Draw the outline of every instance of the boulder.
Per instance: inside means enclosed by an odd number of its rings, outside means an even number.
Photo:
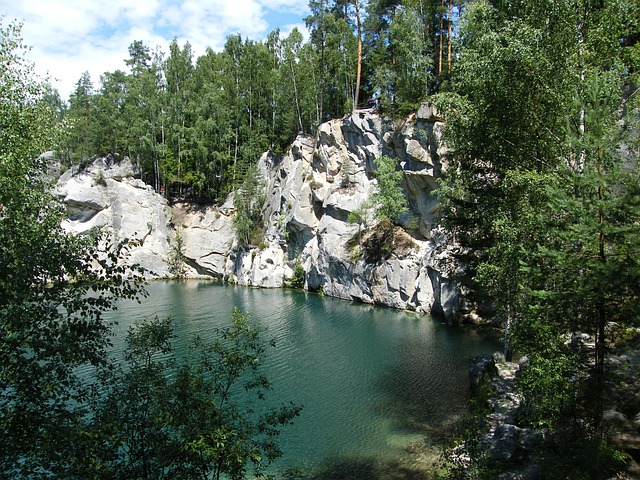
[[[522,462],[528,454],[525,445],[525,430],[514,425],[510,424],[502,424],[496,427],[491,440],[491,445],[488,451],[491,461],[503,467],[507,464],[512,464]]]
[[[498,372],[494,357],[489,355],[483,355],[473,359],[469,372],[470,387],[472,394],[476,393],[478,389],[492,378],[496,376]]]
[[[419,108],[416,114],[416,119],[419,121],[441,121],[442,118],[437,109],[434,105],[428,102],[423,102]]]
[[[540,478],[540,466],[535,452],[543,441],[543,433],[529,427],[524,428],[516,424],[523,399],[516,391],[515,384],[516,376],[520,368],[520,364],[506,361],[500,352],[492,355],[482,355],[473,360],[469,373],[471,396],[482,402],[479,406],[487,411],[477,432],[479,440],[474,447],[475,455],[484,459],[487,465],[494,473],[495,478],[503,480],[532,480]],[[461,456],[466,452],[468,445],[463,443],[457,447]],[[465,466],[470,467],[471,463],[466,461]]]
[[[234,281],[239,284],[265,288],[283,287],[285,276],[291,277],[291,269],[286,266],[284,259],[284,251],[278,246],[271,246],[265,249],[252,249],[248,251],[241,251],[238,255],[239,260],[235,263],[240,267],[235,270]]]

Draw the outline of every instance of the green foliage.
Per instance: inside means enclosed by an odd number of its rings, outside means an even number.
[[[310,15],[305,19],[307,27],[310,31],[310,45],[313,55],[309,55],[319,97],[317,101],[318,108],[317,123],[332,118],[339,118],[352,111],[356,77],[357,53],[357,41],[355,29],[355,25],[351,23],[347,10],[351,2],[340,3],[335,1],[309,1]]]
[[[106,187],[107,185],[106,179],[105,179],[103,170],[101,169],[95,173],[94,178],[94,183],[99,186]]]
[[[356,224],[360,226],[366,225],[370,222],[371,212],[372,207],[370,202],[365,202],[354,210],[350,212],[347,218],[347,222],[351,224]]]
[[[102,432],[105,444],[104,469],[112,478],[161,478],[168,467],[166,457],[170,457],[171,452],[179,452],[180,446],[177,441],[169,432],[168,426],[171,401],[167,393],[170,386],[166,373],[173,364],[171,339],[172,335],[171,321],[156,319],[137,323],[129,329],[127,340],[128,347],[124,354],[129,368],[115,374],[108,380],[112,385],[99,402],[98,413],[95,423],[96,430]]]
[[[66,216],[63,207],[52,195],[46,178],[47,164],[40,154],[54,146],[53,111],[40,98],[43,88],[22,56],[23,50],[19,25],[10,24],[0,29],[0,109],[2,113],[0,139],[0,476],[7,478],[72,478],[92,469],[93,432],[87,427],[87,406],[94,394],[94,386],[78,378],[79,368],[100,368],[106,364],[109,328],[103,317],[104,312],[113,309],[117,298],[136,296],[137,288],[135,277],[127,278],[127,269],[117,266],[118,248],[111,253],[100,252],[96,246],[99,240],[95,235],[79,239],[61,229],[61,221]]]
[[[396,159],[387,156],[383,156],[375,161],[377,169],[375,175],[378,182],[376,191],[372,196],[373,201],[378,204],[376,211],[376,216],[379,220],[383,220],[387,219],[395,223],[399,223],[400,216],[408,212],[408,202],[402,188],[403,171],[398,168]]]
[[[474,2],[464,10],[459,39],[459,57],[446,91],[434,99],[447,118],[445,140],[449,148],[445,176],[438,193],[443,202],[443,223],[463,247],[459,256],[469,275],[461,280],[482,296],[489,295],[505,328],[505,350],[508,355],[513,347],[530,356],[519,383],[527,397],[527,421],[550,428],[552,440],[562,430],[576,435],[576,441],[601,448],[600,420],[608,389],[604,366],[608,353],[607,322],[616,321],[623,325],[637,325],[640,270],[638,236],[638,164],[636,118],[628,113],[637,108],[637,94],[621,93],[636,78],[637,66],[629,64],[629,45],[638,43],[637,8],[629,1],[614,2]],[[575,331],[584,332],[596,341],[593,350],[566,342]],[[595,477],[608,470],[604,462],[587,474]]]
[[[560,433],[541,449],[540,455],[541,475],[551,480],[572,480],[610,478],[625,478],[624,470],[627,462],[626,454],[605,445],[597,439],[586,437],[574,431]]]
[[[69,100],[69,114],[73,120],[73,126],[72,135],[68,142],[68,146],[73,153],[72,160],[78,163],[89,158],[94,154],[93,147],[92,129],[93,117],[93,84],[88,72],[84,72],[76,84],[76,87]]]
[[[298,133],[315,134],[319,124],[332,118],[338,118],[370,103],[352,104],[356,98],[374,97],[385,112],[406,114],[415,109],[427,94],[437,89],[434,58],[452,42],[448,28],[458,17],[443,10],[437,2],[364,2],[360,9],[364,20],[359,33],[354,1],[321,0],[309,2],[310,14],[305,20],[310,30],[309,41],[295,28],[285,37],[278,29],[271,32],[264,41],[256,42],[235,35],[228,38],[222,51],[209,50],[196,59],[189,43],[181,45],[174,38],[166,52],[151,49],[140,40],[131,42],[123,69],[105,73],[98,79],[91,79],[87,71],[80,76],[66,109],[54,92],[48,92],[44,99],[56,112],[57,122],[65,116],[66,131],[58,146],[58,156],[69,163],[81,163],[96,155],[116,154],[129,156],[140,168],[142,179],[159,191],[163,188],[169,198],[187,196],[204,201],[222,201],[242,183],[247,166],[254,165],[265,151],[284,153]],[[364,60],[360,90],[356,92],[359,36],[364,40]],[[446,45],[436,45],[443,34],[447,39]],[[453,9],[460,13],[459,3],[450,1]],[[446,53],[447,69],[454,57]]]
[[[545,323],[543,318],[539,320],[529,319],[516,329],[515,346],[527,349],[528,360],[518,379],[518,385],[525,398],[525,421],[536,427],[559,428],[573,423],[580,386],[578,380],[582,374],[577,351],[567,342],[562,329],[558,326]],[[535,334],[536,340],[534,349],[529,338]],[[574,378],[573,382],[566,381]]]
[[[300,261],[297,261],[295,265],[292,277],[285,281],[285,285],[287,288],[298,289],[303,289],[304,287],[306,273],[305,275],[304,267]]]
[[[432,22],[431,13],[432,5],[427,5],[423,2],[369,2],[367,9],[370,14],[366,21],[369,53],[367,63],[373,74],[369,80],[371,90],[376,96],[383,111],[404,115],[416,110],[420,103],[435,87],[435,79],[433,71],[434,38],[430,38],[429,33],[435,34],[435,29],[424,29],[424,25]]]
[[[252,167],[248,172],[242,186],[235,194],[233,198],[234,202],[235,213],[233,221],[238,241],[241,247],[252,245],[258,245],[262,238],[262,230],[263,226],[262,215],[262,211],[265,199],[264,188],[263,182],[259,178],[256,167]]]
[[[370,223],[372,214],[371,212],[372,208],[371,201],[365,201],[357,208],[349,213],[346,221],[350,224],[358,224],[358,232],[348,241],[347,245],[349,249],[351,261],[355,263],[361,259],[363,255],[363,252],[361,246],[361,242],[363,234],[363,227],[366,227]]]
[[[347,220],[350,223],[358,225],[358,231],[348,243],[353,261],[363,258],[367,263],[376,263],[387,259],[395,252],[397,239],[394,226],[399,223],[400,217],[408,213],[408,202],[402,187],[403,172],[398,167],[396,159],[387,156],[383,156],[375,160],[376,170],[377,187],[371,198],[349,214]],[[362,227],[369,223],[372,205],[376,205],[374,215],[379,222],[363,234]]]
[[[184,273],[185,262],[184,249],[184,242],[181,230],[178,228],[175,233],[168,261],[169,270],[171,274],[177,277],[181,277]]]
[[[109,426],[113,459],[109,463],[113,478],[218,478],[222,475],[232,479],[244,479],[250,465],[257,473],[282,454],[276,443],[281,428],[289,423],[300,413],[300,407],[290,404],[271,409],[259,408],[271,387],[268,380],[259,371],[268,347],[275,344],[263,340],[261,328],[248,322],[247,317],[235,308],[229,325],[217,330],[215,339],[211,344],[197,338],[193,345],[193,358],[183,362],[175,361],[172,344],[173,333],[171,319],[145,321],[130,329],[126,354],[127,366],[118,373],[101,409],[99,424]],[[252,392],[255,402],[246,398]]]

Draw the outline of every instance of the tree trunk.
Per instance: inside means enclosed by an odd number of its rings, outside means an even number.
[[[606,304],[606,300],[602,292],[598,292],[598,296],[597,329],[595,351],[596,385],[596,389],[597,401],[595,407],[595,419],[598,427],[602,418],[605,389],[605,378],[606,336],[607,311]],[[604,199],[603,187],[601,183],[598,187],[598,200],[600,204],[598,211],[598,222],[599,226],[598,237],[598,259],[604,265],[607,261],[605,247],[605,239],[606,240],[604,228],[605,217],[602,203]],[[598,154],[598,159],[597,172],[599,177],[603,176],[601,158]]]
[[[271,128],[270,143],[272,150],[275,145],[275,134],[276,114],[278,106],[277,97],[277,83],[274,79],[272,89],[272,99],[271,122]],[[273,65],[273,69],[272,76],[275,77],[276,73],[280,67],[274,47]]]
[[[444,20],[444,0],[441,0],[441,10],[440,23],[440,27],[439,36],[440,34],[439,43],[439,54],[438,73],[439,78],[442,76],[443,56],[443,42]]]
[[[320,98],[318,126],[324,120],[324,87],[326,79],[325,45],[326,41],[326,30],[324,14],[324,2],[320,0],[320,21],[321,43],[320,47],[321,51],[320,78],[319,86],[320,88],[319,94]]]
[[[451,73],[452,51],[452,33],[453,15],[452,17],[453,9],[453,0],[449,0],[448,26],[448,44],[447,67],[447,72],[449,76]]]
[[[511,332],[513,324],[513,310],[510,305],[507,308],[507,317],[505,323],[504,334],[503,347],[503,351],[506,361],[512,361],[511,338]]]
[[[298,94],[297,84],[293,62],[289,58],[289,62],[292,78],[292,82],[294,90],[294,97],[295,101],[296,111],[300,132],[304,132],[301,114],[300,105]]]
[[[359,4],[358,0],[354,0],[355,9],[356,15],[357,26],[358,42],[358,53],[357,70],[356,83],[354,95],[354,103],[353,108],[354,110],[358,108],[359,98],[359,93],[361,81],[362,59],[362,30],[360,14]]]

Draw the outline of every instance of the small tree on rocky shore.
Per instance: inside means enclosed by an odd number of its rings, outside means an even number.
[[[185,272],[184,240],[183,239],[181,228],[176,228],[173,242],[170,242],[171,246],[168,261],[168,267],[171,274],[177,277],[183,276]]]

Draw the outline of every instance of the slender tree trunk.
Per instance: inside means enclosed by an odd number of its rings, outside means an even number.
[[[447,67],[447,72],[449,76],[451,74],[452,52],[452,35],[453,13],[453,0],[449,0],[448,21],[448,44]]]
[[[181,164],[181,159],[182,151],[181,147],[185,124],[184,123],[184,119],[182,119],[181,124],[181,131],[178,137],[178,168],[177,172],[178,180],[178,189],[179,195],[182,195],[182,188],[181,169],[182,165]]]
[[[296,109],[297,116],[300,130],[300,132],[304,132],[299,102],[297,85],[294,67],[293,63],[290,58],[289,63],[292,77],[292,81],[294,90],[294,94]]]
[[[353,95],[353,91],[351,90],[349,74],[349,63],[347,54],[346,49],[343,49],[343,59],[345,67],[344,69],[345,91],[345,103],[349,99],[353,100],[354,96]],[[343,111],[342,113],[347,113]],[[344,104],[343,107],[344,110]]]
[[[359,4],[358,0],[354,0],[355,9],[356,15],[357,26],[358,42],[358,49],[357,70],[356,83],[354,95],[354,104],[353,108],[354,110],[358,108],[359,98],[359,94],[361,81],[362,59],[362,28],[360,14]]]
[[[440,34],[439,43],[439,54],[438,73],[439,78],[442,76],[443,56],[443,49],[444,43],[443,45],[444,22],[444,0],[441,0],[441,8],[440,27],[439,36]]]
[[[250,82],[249,87],[249,105],[248,109],[249,117],[249,142],[253,141],[252,140],[253,126],[253,110],[252,93],[253,95],[251,84]]]
[[[239,128],[237,125],[234,132],[235,134],[235,138],[234,151],[233,174],[233,187],[235,190],[236,186],[237,163],[238,158],[239,144]]]
[[[579,66],[580,72],[580,81],[581,95],[584,96],[585,83],[584,54],[584,48],[585,38],[584,34],[586,18],[586,12],[580,12],[578,4],[576,6],[577,16],[579,20],[577,25],[578,45]],[[581,105],[579,115],[579,119],[580,139],[582,140],[586,132],[586,115],[584,105]],[[577,160],[576,171],[581,174],[584,170],[586,159],[586,152],[583,147]]]
[[[249,142],[251,145],[253,138],[253,80],[253,70],[250,65],[249,71],[248,88],[249,105],[248,107],[249,121]]]
[[[321,43],[320,47],[321,51],[320,78],[319,87],[320,103],[319,112],[318,125],[323,121],[324,115],[324,88],[326,77],[325,47],[326,37],[324,11],[324,1],[320,0],[320,25]]]
[[[274,45],[273,62],[273,67],[272,78],[273,76],[271,115],[271,136],[270,143],[272,150],[275,145],[275,134],[276,112],[278,103],[277,102],[277,78],[276,73],[279,69],[279,64]]]
[[[153,153],[154,175],[154,187],[157,193],[160,191],[160,175],[159,170],[158,151],[158,147],[156,133],[154,126],[153,143]]]
[[[276,97],[277,93],[275,83],[274,84],[274,85],[272,93],[273,98],[272,113],[271,135],[271,139],[270,144],[272,149],[274,148],[275,144],[275,134],[276,112],[277,104]]]
[[[315,100],[316,120],[316,126],[320,125],[322,116],[321,111],[322,98],[321,100],[322,92],[321,94],[322,89],[320,89],[320,93],[314,96]],[[311,69],[312,77],[312,84],[317,85],[318,83],[316,78],[316,74],[315,69]]]
[[[604,372],[606,352],[606,329],[607,315],[606,300],[603,296],[603,292],[598,292],[597,330],[595,352],[596,386],[596,392],[595,419],[598,427],[602,418],[605,387],[605,372]],[[598,214],[598,259],[604,265],[607,261],[606,257],[605,244],[606,239],[604,230],[605,216],[602,204],[604,200],[604,195],[602,183],[598,184],[598,199],[599,203]],[[603,176],[600,154],[598,158],[597,172],[599,177]]]
[[[504,335],[504,344],[503,346],[505,359],[508,361],[512,361],[511,338],[511,333],[513,325],[513,310],[510,305],[507,308],[507,317],[505,322]]]

